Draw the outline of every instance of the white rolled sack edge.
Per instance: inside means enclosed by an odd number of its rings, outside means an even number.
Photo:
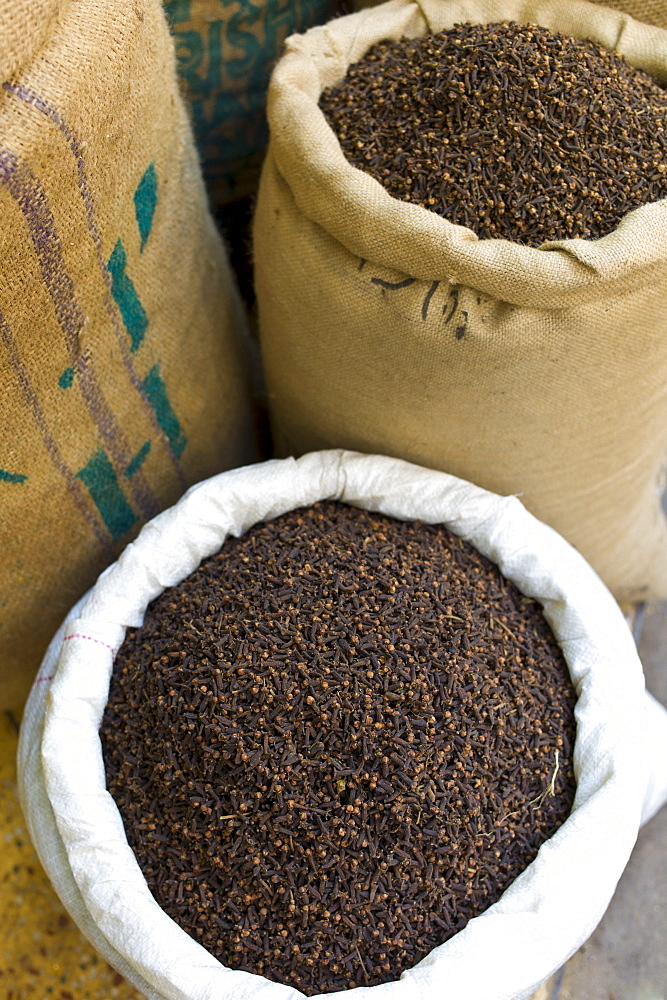
[[[19,790],[29,829],[40,858],[66,908],[98,951],[150,1000],[279,1000],[303,996],[298,990],[226,968],[178,927],[154,901],[126,839],[120,815],[106,787],[98,729],[107,699],[113,659],[128,627],[141,625],[146,607],[164,588],[179,583],[231,535],[238,536],[257,522],[329,497],[399,518],[444,524],[489,557],[526,594],[539,600],[565,655],[578,694],[575,757],[577,792],[571,815],[499,901],[393,983],[345,991],[356,1000],[411,1000],[436,994],[444,1000],[524,1000],[584,943],[603,915],[633,847],[639,826],[667,800],[667,712],[645,693],[642,669],[630,631],[616,602],[584,559],[550,528],[533,518],[515,497],[500,497],[452,476],[390,458],[333,450],[228,471],[193,487],[177,504],[154,519],[73,609],[49,647],[25,710],[19,749]]]

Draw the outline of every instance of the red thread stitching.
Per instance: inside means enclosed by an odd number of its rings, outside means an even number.
[[[114,651],[113,648],[104,642],[93,637],[88,636],[81,634],[72,634],[64,637],[63,642],[73,639],[77,638],[81,638],[89,640],[104,646],[112,652],[113,655]]]
[[[36,679],[35,683],[40,683],[52,680],[54,675],[52,675],[47,677],[43,677]]]

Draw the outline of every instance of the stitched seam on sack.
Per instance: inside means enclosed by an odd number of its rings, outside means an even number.
[[[86,639],[101,645],[111,651],[112,655],[114,654],[113,648],[106,643],[101,640],[97,639],[93,637],[77,633],[68,635],[63,638],[63,642],[77,638]]]

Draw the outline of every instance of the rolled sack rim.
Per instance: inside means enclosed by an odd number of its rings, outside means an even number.
[[[630,632],[614,599],[585,560],[561,536],[528,513],[517,498],[498,496],[453,476],[390,458],[331,449],[294,459],[274,460],[220,474],[191,488],[177,504],[147,524],[80,604],[77,619],[69,619],[46,701],[40,753],[46,790],[73,877],[95,928],[140,977],[172,1000],[207,1000],[224,992],[241,997],[294,998],[300,992],[249,973],[230,971],[178,927],[154,901],[124,834],[120,814],[106,789],[98,729],[106,703],[114,656],[128,627],[139,625],[148,603],[164,589],[180,581],[227,537],[240,535],[253,524],[320,499],[335,498],[397,517],[417,517],[430,523],[444,523],[499,565],[506,576],[542,603],[568,663],[578,695],[575,764],[578,785],[573,812],[497,902],[393,983],[353,989],[356,1000],[405,1000],[436,988],[466,1000],[489,1000],[488,968],[493,969],[494,997],[516,997],[534,989],[586,940],[605,910],[635,842],[641,811],[641,723],[644,692],[643,673]]]
[[[349,163],[317,103],[323,89],[343,79],[349,65],[358,60],[375,42],[443,30],[463,21],[482,23],[504,20],[533,23],[582,38],[587,37],[624,55],[631,64],[644,69],[660,82],[667,83],[667,29],[644,24],[625,14],[581,0],[502,0],[391,0],[381,5],[351,14],[287,39],[285,53],[274,70],[269,87],[267,109],[270,131],[268,157],[272,157],[298,208],[355,256],[422,281],[442,280],[474,288],[501,300],[529,308],[563,308],[599,297],[607,289],[632,291],[667,269],[667,198],[641,206],[626,214],[613,232],[597,240],[571,239],[546,242],[536,249],[505,239],[479,239],[472,230],[453,223],[423,207],[395,199],[373,177]]]

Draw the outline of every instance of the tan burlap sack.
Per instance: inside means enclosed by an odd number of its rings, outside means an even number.
[[[659,481],[667,444],[667,200],[631,211],[615,232],[598,241],[564,240],[533,249],[503,240],[483,239],[421,207],[393,199],[373,178],[350,165],[316,103],[323,88],[337,81],[378,40],[441,30],[459,22],[513,19],[599,40],[667,83],[667,32],[580,0],[392,0],[291,39],[273,77],[269,95],[271,141],[263,173],[253,236],[262,346],[279,454],[336,446],[391,454],[458,475],[499,493],[517,493],[532,512],[558,530],[585,555],[621,601],[667,595],[667,533],[660,505]]]
[[[667,28],[667,0],[591,0],[591,2],[627,13],[633,17],[646,23]],[[377,5],[377,0],[353,0],[348,7],[353,10],[358,10]]]
[[[159,0],[138,0],[127,6],[111,0],[20,0],[0,7],[0,354],[0,707],[21,705],[58,620],[147,519],[177,499],[191,482],[251,459],[250,413],[242,351],[243,322],[225,254],[208,213],[199,167],[176,78],[173,47]]]
[[[667,29],[667,0],[592,0],[592,2],[616,9],[644,22],[662,27]]]
[[[340,0],[236,0],[165,0],[165,8],[176,46],[179,73],[188,102],[208,190],[213,203],[217,205],[255,193],[268,136],[265,112],[266,95],[270,74],[288,36],[324,22],[334,15]]]

